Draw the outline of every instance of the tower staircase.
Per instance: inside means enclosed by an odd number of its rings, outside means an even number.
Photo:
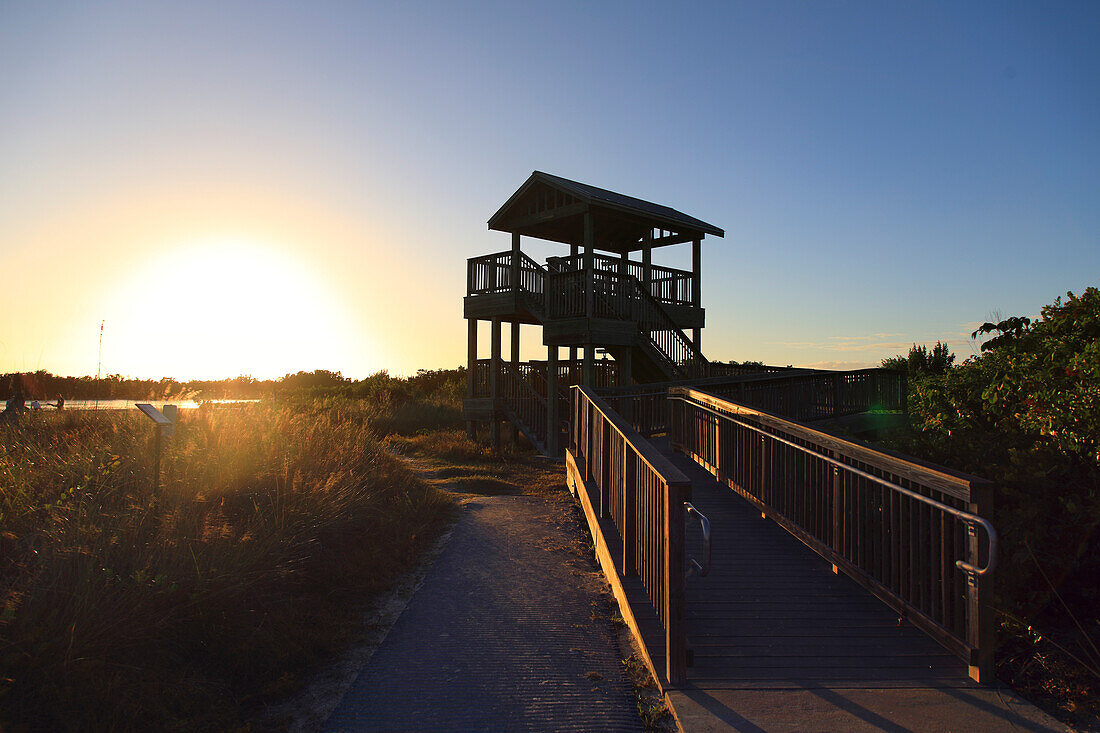
[[[744,373],[742,368],[710,362],[654,294],[661,291],[667,279],[647,289],[635,274],[619,259],[597,256],[594,268],[585,269],[579,258],[551,258],[545,267],[523,252],[507,251],[468,260],[469,297],[505,296],[512,300],[510,307],[521,313],[525,321],[545,328],[559,322],[586,317],[588,280],[591,274],[592,317],[619,329],[619,343],[609,343],[603,347],[615,362],[601,362],[598,386],[611,386],[618,381],[615,366],[628,361],[632,366],[632,382],[639,384],[704,378]],[[550,386],[547,362],[501,361],[497,378],[500,385],[497,408],[540,452],[547,452],[547,415]],[[579,383],[580,364],[567,362],[559,366],[556,394],[559,416],[568,416],[569,386]],[[491,360],[479,360],[477,366],[482,372],[491,369]],[[487,388],[490,380],[484,376],[474,381]],[[567,433],[567,420],[559,423],[560,435]]]

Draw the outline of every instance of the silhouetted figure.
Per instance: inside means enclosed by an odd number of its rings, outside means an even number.
[[[62,395],[58,395],[56,404],[55,405],[56,409],[60,410],[64,410],[65,400]]]

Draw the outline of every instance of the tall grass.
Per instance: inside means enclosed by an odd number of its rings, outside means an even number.
[[[380,418],[377,410],[355,401],[319,400],[289,405],[190,411],[164,449],[160,489],[152,488],[152,425],[138,414],[38,414],[20,426],[0,429],[0,729],[224,729],[243,725],[265,699],[287,693],[314,665],[354,638],[362,598],[381,589],[412,562],[448,516],[450,503],[382,449],[369,426]]]

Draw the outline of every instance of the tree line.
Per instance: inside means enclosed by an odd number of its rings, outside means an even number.
[[[67,400],[119,399],[160,401],[179,400],[252,399],[270,398],[274,395],[307,392],[334,392],[350,396],[377,396],[381,393],[413,389],[431,393],[441,390],[453,391],[464,382],[465,369],[419,370],[416,375],[406,378],[392,377],[384,370],[360,380],[345,377],[338,371],[321,370],[301,371],[276,379],[259,380],[247,375],[217,380],[141,379],[114,374],[99,378],[88,376],[58,376],[45,370],[0,374],[0,398],[7,400],[17,388],[29,399],[52,401],[62,397]]]

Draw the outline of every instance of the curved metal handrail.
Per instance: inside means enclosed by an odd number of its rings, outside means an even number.
[[[690,558],[691,572],[697,573],[700,577],[704,577],[709,574],[711,563],[711,537],[709,520],[689,502],[684,502],[685,516],[690,517],[695,517],[700,523],[703,535],[703,546],[704,564],[702,565],[694,558]]]
[[[979,576],[988,574],[996,567],[998,540],[996,531],[990,522],[982,517],[953,507],[847,464],[764,430],[757,426],[694,400],[678,395],[670,395],[668,399],[688,402],[698,408],[729,420],[751,430],[804,452],[847,471],[884,486],[894,491],[934,507],[969,524],[981,526],[985,530],[988,541],[988,558],[985,567],[980,568],[961,560],[956,560],[955,565],[966,572]]]

